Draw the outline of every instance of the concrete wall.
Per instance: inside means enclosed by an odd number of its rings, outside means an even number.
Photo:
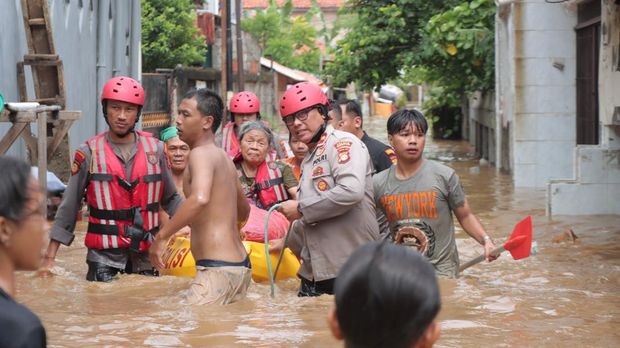
[[[600,113],[599,118],[602,124],[601,145],[616,149],[620,148],[620,6],[616,5],[610,0],[603,0],[602,13],[601,38],[599,69],[599,105]]]
[[[48,3],[56,52],[63,62],[66,100],[66,109],[71,110],[78,110],[82,112],[81,119],[74,123],[69,133],[69,141],[71,152],[88,138],[106,129],[99,101],[100,89],[108,78],[118,75],[128,75],[140,79],[140,2],[120,0],[49,0]],[[16,79],[16,63],[22,60],[27,51],[20,1],[0,1],[0,11],[3,15],[0,25],[0,62],[1,66],[0,91],[7,101],[19,101]],[[26,149],[21,139],[8,152],[13,155],[24,157]],[[35,98],[32,86],[32,76],[26,67],[26,76],[29,98]],[[0,125],[0,135],[8,130],[8,125]],[[104,18],[100,23],[99,18]]]
[[[509,127],[510,146],[508,155],[515,185],[523,187],[545,187],[549,179],[570,177],[572,173],[573,157],[573,149],[576,137],[575,128],[576,118],[575,93],[575,57],[576,43],[574,29],[577,14],[561,4],[547,3],[543,0],[526,0],[512,3],[499,10],[498,31],[498,46],[503,52],[497,55],[500,66],[497,111],[498,123],[503,126],[496,131],[496,142],[501,145],[506,134],[505,128]]]
[[[260,58],[262,55],[262,50],[257,41],[248,33],[244,31],[242,36],[243,50],[243,60],[245,76],[245,84],[244,89],[253,92],[258,96],[261,103],[260,111],[262,115],[267,116],[275,114],[274,102],[278,103],[274,96],[274,78],[272,73],[267,69],[262,68],[260,64]],[[216,27],[215,43],[213,45],[213,68],[220,70],[222,66],[221,57],[221,31],[220,27]],[[233,88],[234,92],[238,92],[236,72],[236,28],[233,27],[233,64],[235,68],[233,72]],[[219,80],[216,92],[220,93]]]
[[[620,6],[614,4],[612,0],[602,0],[601,27],[601,39],[599,65],[599,112],[601,139],[599,145],[580,145],[573,148],[575,161],[572,176],[566,180],[551,180],[547,187],[547,211],[548,215],[563,214],[577,215],[592,214],[620,214],[620,121],[613,118],[620,109]]]
[[[495,135],[496,123],[495,100],[495,94],[490,94],[484,95],[480,91],[469,98],[468,106],[469,106],[467,115],[468,123],[467,129],[469,142],[475,147],[478,155],[492,164],[496,165],[496,139]]]

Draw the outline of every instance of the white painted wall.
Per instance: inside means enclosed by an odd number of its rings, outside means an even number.
[[[614,0],[602,0],[601,27],[601,39],[599,65],[599,114],[601,134],[599,145],[581,145],[574,147],[575,164],[573,168],[573,174],[569,180],[551,180],[547,187],[547,214],[552,215],[620,214],[620,122],[614,121],[614,112],[620,104],[620,6],[614,4]]]
[[[511,105],[513,110],[503,110],[510,113],[504,117],[512,122],[511,133],[511,155],[514,184],[519,187],[545,187],[549,179],[568,178],[573,176],[573,150],[576,139],[575,67],[576,47],[574,27],[576,23],[576,13],[568,9],[564,5],[547,3],[543,0],[528,0],[513,3],[509,14],[512,27],[507,33],[513,50],[507,62],[515,72],[508,80],[514,84],[514,94],[504,92],[501,103]],[[554,63],[563,65],[563,69],[554,68]],[[510,88],[502,89],[509,92]]]
[[[603,0],[602,13],[600,61],[599,68],[599,118],[602,124],[601,145],[608,146],[615,149],[620,149],[620,6],[616,5],[610,0]],[[614,112],[617,113],[614,120]]]

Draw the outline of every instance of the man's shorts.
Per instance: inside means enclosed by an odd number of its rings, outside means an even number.
[[[247,290],[251,282],[252,271],[248,256],[244,261],[235,263],[216,260],[198,260],[196,263],[196,275],[190,287],[187,299],[189,304],[205,305],[206,304],[216,304],[223,305],[235,302],[245,298]]]

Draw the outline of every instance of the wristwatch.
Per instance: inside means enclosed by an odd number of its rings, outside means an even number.
[[[487,241],[492,241],[491,237],[487,235],[486,234],[483,238],[483,243],[481,244],[485,245]]]

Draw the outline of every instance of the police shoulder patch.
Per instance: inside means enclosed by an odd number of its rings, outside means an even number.
[[[397,163],[397,158],[393,149],[392,148],[388,148],[384,151],[389,158],[393,165]]]
[[[74,155],[74,159],[72,163],[71,170],[71,175],[73,175],[77,174],[80,170],[80,169],[86,158],[86,155],[81,151],[83,150],[77,149]]]

